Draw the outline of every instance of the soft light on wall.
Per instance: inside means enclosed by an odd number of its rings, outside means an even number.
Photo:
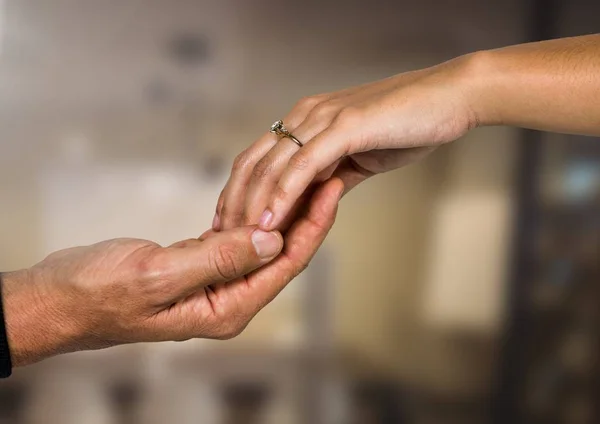
[[[3,42],[4,34],[5,28],[4,30],[5,20],[4,22],[5,16],[5,0],[0,0],[0,57],[1,59],[3,48]]]

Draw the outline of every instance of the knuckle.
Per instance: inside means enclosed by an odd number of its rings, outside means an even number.
[[[354,107],[345,107],[340,111],[335,120],[335,123],[344,127],[349,126],[354,126],[363,119],[364,113],[361,109]]]
[[[327,120],[331,120],[338,112],[340,108],[337,102],[331,101],[328,101],[321,103],[314,107],[310,114],[313,119],[320,121]]]
[[[288,163],[289,167],[295,170],[299,171],[303,171],[307,170],[310,166],[310,161],[305,152],[301,150],[295,154],[291,157]]]
[[[239,275],[240,269],[236,259],[235,249],[228,245],[219,245],[210,251],[209,256],[208,255],[210,269],[214,272],[221,278],[226,281],[232,280]]]
[[[322,101],[323,100],[321,96],[308,96],[299,100],[296,105],[294,109],[297,110],[310,110],[319,105]]]
[[[283,201],[289,197],[289,193],[279,184],[275,187],[273,197],[279,202]]]
[[[245,152],[240,153],[234,160],[232,168],[233,172],[240,172],[246,170],[251,164],[251,158],[248,152],[244,151]]]
[[[139,301],[161,302],[171,296],[172,292],[171,282],[175,280],[175,276],[173,272],[173,266],[166,256],[161,254],[155,254],[139,261],[136,270],[137,274],[135,278],[136,284],[133,286],[128,286],[128,290],[133,289],[140,297]]]
[[[141,259],[138,263],[137,271],[140,279],[144,281],[149,281],[164,280],[168,278],[171,270],[171,266],[165,256],[160,254],[153,254]]]
[[[256,179],[261,181],[265,179],[271,175],[274,169],[274,164],[268,157],[264,157],[266,158],[261,159],[254,168],[252,172],[252,176]]]

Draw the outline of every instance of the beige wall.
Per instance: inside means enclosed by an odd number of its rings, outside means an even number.
[[[44,41],[43,48],[63,57],[40,55],[44,61],[31,66],[17,61],[1,68],[2,83],[15,76],[9,98],[1,99],[5,114],[0,115],[0,164],[3,168],[0,183],[0,265],[4,270],[25,266],[42,258],[41,226],[44,219],[38,189],[39,169],[51,159],[60,168],[64,137],[81,130],[96,147],[91,159],[95,164],[139,162],[196,165],[209,153],[222,155],[229,161],[303,95],[331,90],[439,62],[460,53],[519,41],[519,2],[501,2],[496,10],[480,2],[466,1],[463,8],[435,1],[409,2],[401,13],[390,12],[387,2],[347,2],[347,13],[337,13],[339,2],[330,1],[302,10],[292,9],[300,19],[274,21],[269,9],[281,3],[264,0],[240,6],[231,22],[222,12],[223,25],[211,25],[212,35],[235,47],[233,56],[220,56],[205,80],[173,71],[153,46],[181,23],[185,28],[194,23],[195,3],[163,13],[160,1],[148,2],[150,12],[123,29],[123,37],[131,43],[102,44],[102,22],[113,23],[112,11],[94,3],[100,10],[88,16],[96,25],[82,28],[98,38],[88,39],[59,8],[69,11],[74,2],[57,1],[47,14],[35,13],[31,1],[24,8],[19,25],[41,25],[49,34],[32,43]],[[485,361],[478,367],[475,362],[493,341],[493,330],[473,335],[475,343],[457,344],[455,338],[464,336],[460,328],[447,332],[427,325],[423,316],[428,266],[431,261],[432,220],[440,198],[481,190],[511,201],[512,134],[501,129],[480,130],[454,147],[443,147],[425,162],[373,179],[354,190],[342,203],[338,221],[326,247],[332,252],[334,272],[333,313],[337,346],[351,350],[384,370],[438,387],[481,385],[489,370]],[[291,292],[261,314],[245,336],[248,341],[273,337],[273,322],[290,322],[301,313],[294,302],[302,292]],[[164,72],[177,88],[174,104],[156,110],[143,102],[141,81]],[[505,245],[501,242],[486,252],[488,261],[502,261]],[[202,99],[206,88],[209,102],[202,107],[185,103],[185,98]],[[219,73],[220,68],[241,57],[233,75]],[[66,72],[58,80],[35,73],[50,66],[55,73]],[[223,12],[235,2],[212,2],[211,6]],[[338,27],[333,30],[325,12],[336,13]],[[78,67],[64,70],[61,64],[77,59]],[[7,117],[6,111],[23,113],[20,121]],[[197,233],[209,223],[201,222],[189,232]],[[181,118],[182,109],[191,113],[187,120]],[[213,209],[213,198],[207,200],[207,208]],[[176,212],[164,219],[178,219]],[[311,22],[308,34],[304,20]],[[229,80],[236,82],[228,91]],[[498,274],[489,278],[499,282]],[[25,84],[32,79],[37,85]]]
[[[501,322],[503,306],[503,288],[511,226],[510,218],[504,209],[512,203],[512,175],[514,160],[514,132],[501,129],[480,130],[454,146],[441,149],[425,162],[371,180],[345,198],[332,237],[336,252],[337,327],[340,342],[387,369],[414,381],[444,389],[476,390],[487,383],[490,376],[490,357]],[[486,243],[485,249],[478,250],[469,245],[461,255],[462,237],[454,239],[459,267],[471,267],[481,262],[489,264],[479,276],[484,280],[455,281],[438,277],[437,284],[471,288],[488,301],[489,314],[484,315],[485,322],[463,320],[449,327],[431,324],[427,314],[437,314],[435,307],[441,308],[440,316],[451,322],[460,309],[478,308],[479,299],[466,296],[459,297],[461,304],[449,298],[450,306],[439,302],[428,309],[427,276],[432,263],[440,259],[432,255],[432,244],[435,240],[431,224],[443,198],[463,199],[469,192],[479,192],[502,200],[496,218],[488,216],[470,216],[480,222],[487,219],[501,237],[482,241]],[[470,231],[467,221],[465,231]]]

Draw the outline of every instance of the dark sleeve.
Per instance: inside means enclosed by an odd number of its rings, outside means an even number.
[[[3,307],[2,288],[2,275],[0,272],[0,378],[5,378],[9,377],[12,373],[12,365],[11,358],[6,330],[5,320]]]

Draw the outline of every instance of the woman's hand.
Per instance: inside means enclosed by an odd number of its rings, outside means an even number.
[[[225,230],[244,225],[260,223],[263,229],[284,229],[293,217],[295,208],[301,204],[301,197],[311,185],[335,176],[343,180],[346,192],[371,176],[398,168],[423,157],[442,144],[455,140],[477,125],[478,120],[472,104],[469,73],[472,67],[471,57],[465,57],[428,69],[402,74],[377,82],[337,92],[310,97],[300,101],[284,119],[285,126],[304,146],[300,147],[290,139],[282,139],[271,133],[266,134],[236,158],[230,178],[220,197],[213,226],[214,230]]]
[[[301,148],[289,139],[278,140],[273,134],[266,134],[237,158],[231,177],[220,199],[213,227],[218,230],[259,222],[263,230],[284,229],[294,213],[293,208],[310,184],[336,175],[343,179],[347,191],[371,176],[400,167],[427,154],[441,144],[452,141],[479,125],[508,125],[548,131],[600,136],[600,34],[595,34],[513,46],[467,55],[429,69],[403,74],[378,82],[338,92],[308,98],[300,102],[284,119],[287,129],[305,145]]]

